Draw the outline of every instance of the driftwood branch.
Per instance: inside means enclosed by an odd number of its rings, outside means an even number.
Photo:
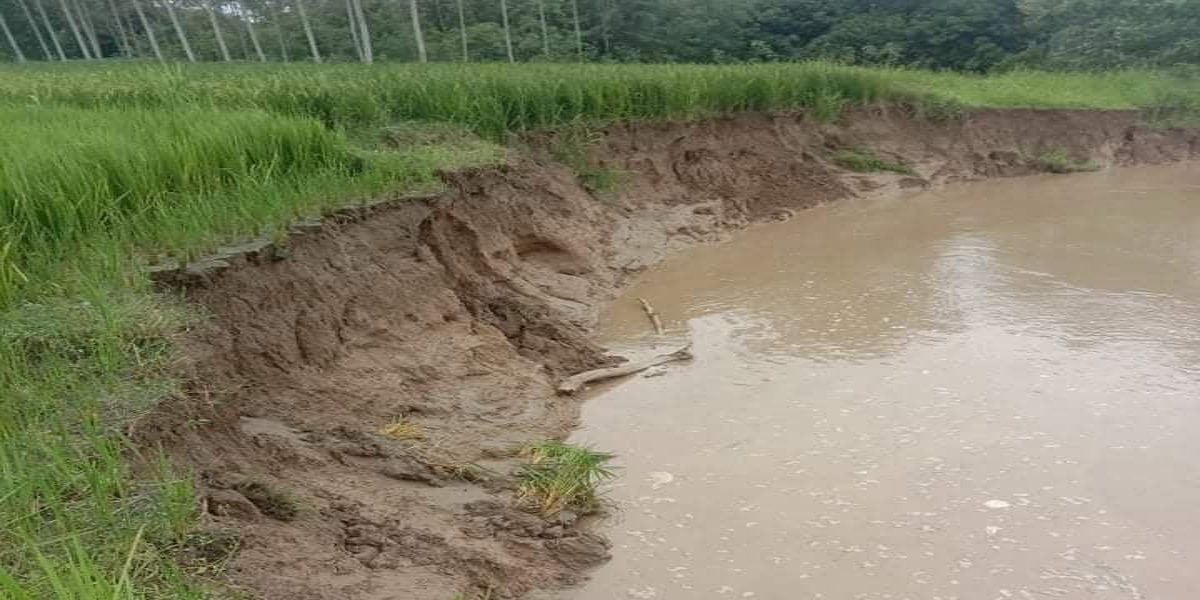
[[[557,389],[560,394],[573,394],[577,392],[589,383],[611,379],[637,373],[655,366],[677,361],[692,360],[691,344],[671,353],[663,354],[639,361],[635,361],[613,367],[598,369],[577,374],[562,380]]]
[[[661,320],[658,314],[647,300],[643,298],[638,298],[644,310],[654,327],[657,334],[662,335],[664,332],[664,328]]]

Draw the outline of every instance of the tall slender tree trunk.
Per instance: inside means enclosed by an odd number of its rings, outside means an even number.
[[[67,60],[65,52],[56,32],[55,31],[46,11],[42,0],[33,0],[38,11],[42,19],[46,29],[52,41],[60,60],[64,61]]]
[[[66,0],[60,0],[60,7],[64,14],[67,22],[76,40],[81,52],[83,58],[88,59],[92,58],[90,51],[76,20],[71,12]]]
[[[135,10],[143,29],[146,34],[152,50],[155,56],[160,62],[164,62],[164,57],[159,46],[154,30],[147,18],[141,6],[139,0],[131,0]]]
[[[8,42],[14,54],[16,61],[20,63],[24,63],[27,62],[27,58],[21,49],[8,26],[7,22],[2,13],[0,13],[0,31],[2,31]]]
[[[510,63],[515,63],[515,59],[512,42],[511,32],[508,14],[507,4],[507,0],[500,0],[502,22],[505,39],[507,56]]]
[[[582,30],[578,4],[578,0],[572,0],[572,4],[574,31],[576,40],[577,51],[580,62],[584,62],[584,50]]]
[[[363,55],[362,59],[365,64],[373,64],[373,48],[367,20],[361,0],[352,0],[354,10],[359,26],[359,30],[362,46]]]
[[[196,58],[186,35],[186,33],[176,13],[172,4],[172,0],[166,0],[164,3],[167,9],[169,17],[172,23],[173,27],[182,46],[189,62],[196,62]]]
[[[409,0],[413,31],[417,49],[419,62],[424,63],[428,62],[427,52],[421,24],[420,10],[416,0]]]
[[[550,49],[548,26],[546,13],[545,0],[538,0],[539,17],[543,44],[543,53],[546,58],[549,58],[551,54]]]
[[[310,23],[304,5],[303,0],[296,0],[297,8],[308,43],[312,59],[316,63],[322,63],[321,55]]]
[[[266,62],[267,58],[260,44],[253,22],[252,16],[246,8],[244,4],[240,4],[239,8],[241,12],[241,17],[245,24],[254,50],[260,62]]]
[[[465,12],[464,4],[464,0],[457,0],[457,4],[462,56],[463,62],[469,62],[469,51]]]
[[[121,15],[116,4],[116,0],[109,0],[109,8],[118,33],[118,38],[121,44],[123,54],[127,57],[132,57],[135,53]]]
[[[354,0],[345,0],[349,28],[356,55],[360,61],[364,61],[363,48],[358,26],[358,21],[354,6]]]
[[[53,61],[54,57],[42,34],[41,29],[27,4],[26,0],[17,0],[20,7],[31,29],[35,35],[37,41],[47,61]]]
[[[216,12],[215,6],[210,2],[205,2],[205,8],[208,13],[218,46],[221,57],[224,62],[231,62],[232,60],[222,32]]]
[[[266,4],[271,19],[274,24],[274,27],[279,44],[281,60],[286,63],[290,61],[290,57],[279,11],[272,4]]]
[[[80,24],[90,45],[93,58],[103,58],[103,57],[95,27],[90,11],[86,10],[81,0],[74,0],[74,5],[75,11],[79,18]]]

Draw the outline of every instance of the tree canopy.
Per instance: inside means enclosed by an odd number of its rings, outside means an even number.
[[[1159,67],[1200,63],[1200,0],[415,0],[200,0],[0,0],[0,25],[7,27],[0,49],[8,59],[51,60],[123,56],[185,60],[189,50],[200,60],[311,60],[464,60],[484,61],[508,61],[510,39],[514,61],[731,62],[823,58],[858,64],[904,65],[980,72],[1012,65],[1082,69],[1139,66]],[[507,32],[502,10],[508,13]]]

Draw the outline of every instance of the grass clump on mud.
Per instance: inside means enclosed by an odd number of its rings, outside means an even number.
[[[832,153],[829,157],[830,161],[842,168],[859,173],[884,172],[891,172],[908,175],[915,175],[915,171],[908,165],[898,162],[887,161],[866,150],[844,149]]]
[[[523,449],[521,454],[525,462],[516,472],[518,500],[528,507],[547,515],[570,509],[585,514],[596,511],[600,505],[600,486],[615,476],[613,471],[607,465],[614,455],[579,446],[557,441],[547,441],[532,444]]]
[[[1049,149],[1037,157],[1037,163],[1045,171],[1057,174],[1064,174],[1099,171],[1101,167],[1097,164],[1072,158],[1067,151],[1060,149]]]

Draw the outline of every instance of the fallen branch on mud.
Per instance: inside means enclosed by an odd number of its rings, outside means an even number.
[[[647,300],[643,298],[639,298],[640,303],[655,329],[656,333],[661,336],[664,332],[664,328],[661,320],[658,314]]]
[[[589,383],[611,379],[637,373],[656,366],[672,362],[690,360],[694,358],[691,349],[691,344],[671,353],[663,354],[639,361],[630,362],[622,365],[583,372],[564,379],[559,385],[557,389],[560,394],[573,394],[577,392]]]

